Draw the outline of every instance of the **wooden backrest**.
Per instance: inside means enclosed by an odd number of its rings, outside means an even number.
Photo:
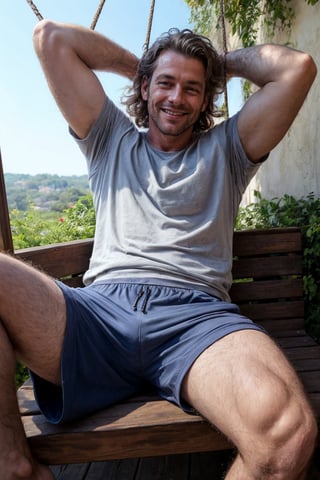
[[[48,274],[63,281],[67,284],[73,286],[83,286],[82,281],[82,277],[88,267],[93,245],[93,239],[79,240],[45,246],[22,249],[15,252],[16,257],[28,262],[41,269]]]
[[[235,232],[234,239],[233,283],[230,293],[232,300],[240,306],[241,312],[250,318],[266,327],[268,331],[282,330],[283,331],[304,328],[304,307],[302,269],[302,239],[300,229],[296,228],[280,228],[276,229]]]
[[[301,232],[297,227],[262,230],[252,230],[235,232],[234,239],[233,285],[230,293],[232,300],[240,306],[242,313],[265,326],[269,330],[287,330],[303,328],[304,307],[303,296],[302,267],[302,251]],[[88,267],[93,243],[92,239],[88,239],[40,247],[35,247],[17,251],[15,255],[36,265],[54,277],[62,279],[65,283],[75,286],[82,286],[82,275]]]

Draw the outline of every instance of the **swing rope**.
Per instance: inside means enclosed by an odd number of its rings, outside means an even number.
[[[150,37],[152,28],[153,18],[154,16],[155,0],[151,0],[151,2],[149,14],[147,30],[145,42],[143,48],[144,52],[148,50],[150,41]]]
[[[220,0],[220,19],[222,31],[223,41],[223,47],[224,55],[228,54],[227,43],[226,27],[225,22],[225,5],[224,0]],[[226,118],[229,118],[229,110],[228,99],[227,84],[227,80],[225,68],[224,69],[224,101],[226,114]]]
[[[98,7],[91,24],[90,29],[94,30],[101,14],[105,3],[105,0],[101,0]],[[40,22],[44,18],[41,14],[39,10],[35,4],[32,0],[26,0],[29,5]]]
[[[105,0],[101,0],[97,10],[90,27],[93,31],[94,30],[98,21],[104,6],[105,2]]]
[[[32,0],[27,0],[27,2],[30,6],[33,11],[37,17],[40,22],[43,18],[43,17],[36,6]]]

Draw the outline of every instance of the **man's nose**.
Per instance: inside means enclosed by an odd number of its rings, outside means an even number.
[[[170,102],[175,104],[182,103],[183,97],[183,90],[180,85],[176,85],[175,87],[171,89],[169,99]]]

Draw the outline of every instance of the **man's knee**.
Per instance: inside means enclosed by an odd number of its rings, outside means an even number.
[[[307,468],[310,459],[314,450],[317,436],[317,425],[314,416],[309,408],[302,410],[300,405],[294,405],[295,400],[291,399],[290,404],[287,409],[282,410],[269,428],[264,431],[265,452],[269,453],[260,459],[261,474],[261,478],[286,479],[300,478],[300,474]]]
[[[249,463],[257,478],[270,479],[297,479],[307,466],[314,450],[317,433],[317,426],[314,416],[308,403],[299,387],[292,389],[280,380],[274,383],[272,389],[269,384],[261,386],[260,399],[255,408],[250,409],[248,416],[248,425],[252,432],[251,446],[243,444],[243,452],[240,448],[243,459]]]
[[[275,468],[279,468],[279,473],[283,472],[283,478],[297,478],[293,476],[304,471],[307,467],[312,456],[315,446],[317,435],[317,424],[311,410],[304,411],[300,418],[293,418],[292,422],[287,431],[287,437],[284,436],[283,446],[280,442],[279,452]],[[290,433],[292,429],[296,429],[291,434]],[[282,478],[281,474],[279,478]]]

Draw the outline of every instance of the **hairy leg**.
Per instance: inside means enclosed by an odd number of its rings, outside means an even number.
[[[0,253],[0,367],[0,471],[2,480],[52,480],[53,476],[48,468],[40,464],[33,459],[26,440],[18,409],[14,380],[16,357],[20,358],[26,365],[45,378],[58,384],[60,383],[60,359],[66,319],[64,298],[60,290],[50,278],[17,260]]]
[[[257,331],[246,330],[228,335],[206,350],[195,362],[186,376],[182,388],[182,396],[206,418],[220,430],[229,437],[238,449],[238,455],[226,478],[240,480],[303,480],[306,467],[313,451],[316,433],[315,421],[297,376],[282,353],[270,338]]]

